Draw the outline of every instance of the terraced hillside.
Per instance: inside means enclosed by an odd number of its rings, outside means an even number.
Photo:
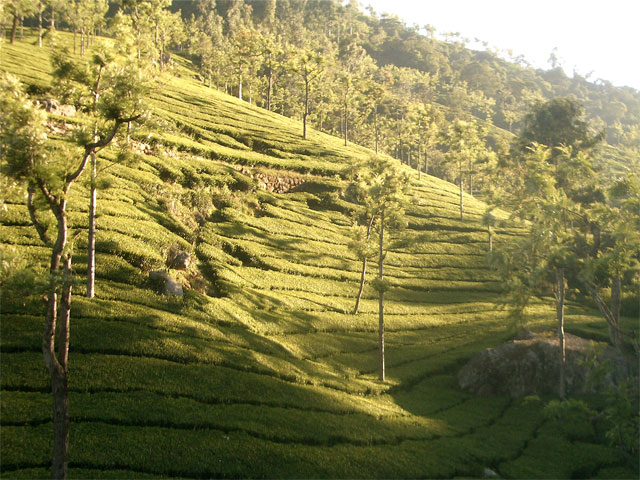
[[[96,299],[85,299],[82,282],[74,289],[70,357],[71,420],[70,475],[78,478],[211,477],[385,477],[443,478],[481,476],[486,466],[509,478],[624,477],[634,473],[618,467],[624,454],[593,442],[593,431],[545,417],[540,398],[473,397],[457,388],[456,371],[474,353],[507,340],[512,332],[506,312],[497,306],[504,295],[499,281],[486,265],[487,238],[480,221],[485,205],[468,197],[466,220],[459,221],[456,186],[413,173],[403,244],[388,254],[386,272],[392,287],[386,297],[388,382],[377,382],[377,305],[373,289],[366,287],[360,315],[352,316],[360,265],[348,248],[350,213],[359,208],[340,197],[344,168],[371,152],[315,131],[302,142],[299,124],[204,87],[191,78],[186,61],[151,99],[156,119],[153,129],[135,134],[138,166],[113,165],[100,175],[108,187],[99,191]],[[3,291],[1,326],[1,468],[3,478],[46,478],[52,443],[50,386],[40,350],[43,302],[23,291]],[[13,191],[1,218],[0,239],[6,260],[45,264],[48,255],[29,222],[22,191]],[[0,70],[16,73],[29,85],[48,87],[48,49],[36,50],[30,37],[0,50]],[[186,285],[184,299],[156,295],[147,272],[163,267],[171,249],[191,252],[195,260],[187,271],[170,271]],[[605,340],[605,326],[593,312],[572,304],[568,312],[568,329]],[[88,190],[81,182],[74,187],[70,204],[72,230],[87,229]],[[86,273],[85,235],[79,235],[73,264],[79,279]],[[551,303],[530,310],[533,326],[553,325]],[[78,119],[51,115],[52,125],[62,132]],[[506,242],[518,229],[498,230],[496,242]],[[106,151],[101,161],[106,166],[115,153]]]

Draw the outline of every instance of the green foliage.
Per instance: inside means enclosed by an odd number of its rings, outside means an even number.
[[[637,457],[638,451],[638,441],[640,420],[638,400],[638,391],[636,386],[630,381],[626,381],[616,388],[610,389],[608,393],[604,412],[605,414],[605,419],[608,423],[608,428],[605,435],[610,444],[622,449],[627,452],[633,457]]]
[[[0,122],[0,157],[5,175],[20,180],[30,177],[36,169],[46,168],[47,159],[46,152],[46,142],[47,136],[45,128],[46,115],[43,111],[33,108],[28,98],[23,92],[19,80],[13,75],[3,72],[0,82],[0,107],[4,113]]]

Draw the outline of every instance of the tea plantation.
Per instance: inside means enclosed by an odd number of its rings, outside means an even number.
[[[351,215],[360,208],[339,194],[346,185],[344,169],[372,152],[314,130],[303,142],[300,124],[199,84],[185,59],[174,57],[175,70],[152,96],[153,122],[133,134],[137,165],[114,164],[115,151],[102,151],[98,211],[96,298],[84,298],[87,234],[79,234],[73,258],[77,281],[72,302],[70,361],[70,476],[76,478],[248,478],[429,478],[482,477],[486,467],[507,478],[630,478],[638,475],[622,451],[598,441],[588,424],[550,419],[544,414],[545,398],[475,397],[458,389],[456,372],[475,353],[513,337],[513,325],[501,304],[505,295],[498,277],[487,267],[487,233],[481,222],[485,204],[468,196],[464,221],[459,219],[457,186],[412,171],[406,229],[397,235],[402,241],[387,255],[385,274],[392,285],[385,298],[387,383],[378,382],[377,293],[367,284],[358,316],[352,315],[361,266],[349,248]],[[1,309],[1,476],[8,478],[47,478],[52,448],[52,412],[49,379],[41,354],[44,303],[29,291],[3,289]],[[0,218],[0,239],[4,261],[16,265],[46,265],[48,254],[30,223],[22,189],[11,190]],[[48,46],[39,50],[30,36],[0,49],[0,70],[15,73],[33,91],[45,96],[51,80]],[[191,252],[193,261],[186,271],[169,271],[186,286],[183,298],[160,296],[148,278],[148,271],[162,269],[171,250]],[[607,338],[606,325],[594,311],[573,302],[568,308],[567,331],[601,341]],[[70,204],[71,231],[87,231],[88,185],[83,180],[73,186]],[[529,309],[532,328],[551,328],[555,322],[551,299]],[[82,119],[50,114],[50,124],[64,132]],[[276,185],[297,178],[297,187],[277,194],[264,188],[261,177]],[[506,242],[520,231],[515,226],[498,228],[494,243]]]

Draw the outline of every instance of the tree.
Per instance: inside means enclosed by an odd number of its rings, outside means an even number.
[[[92,298],[94,294],[95,274],[95,220],[97,201],[97,153],[109,143],[99,146],[99,139],[107,137],[114,125],[119,125],[126,119],[126,123],[142,118],[146,112],[141,100],[148,89],[148,80],[138,80],[144,78],[149,79],[153,76],[147,71],[143,76],[137,65],[124,58],[118,58],[112,50],[106,48],[97,50],[90,62],[74,62],[67,51],[63,49],[55,52],[53,58],[55,87],[61,96],[79,106],[81,111],[85,114],[92,129],[77,135],[78,143],[90,157],[90,192],[88,249],[87,297]]]
[[[494,215],[493,210],[490,206],[483,215],[482,220],[482,225],[487,227],[488,241],[488,251],[490,254],[493,250],[493,230],[496,225],[497,221],[495,214]]]
[[[363,206],[364,210],[360,217],[360,222],[356,222],[353,232],[352,239],[349,243],[349,247],[355,254],[357,259],[362,262],[361,274],[359,288],[356,298],[353,314],[357,316],[365,283],[368,263],[368,260],[375,254],[375,250],[371,244],[371,235],[374,224],[376,220],[376,208],[373,197],[369,194],[372,186],[373,177],[369,168],[372,161],[359,162],[353,165],[349,171],[350,183],[347,189],[347,192],[354,202]]]
[[[160,10],[154,19],[156,36],[156,48],[159,52],[159,61],[160,69],[163,70],[167,61],[166,48],[172,45],[178,44],[185,39],[184,26],[179,12],[173,13],[166,10]]]
[[[104,16],[108,9],[108,4],[106,0],[85,0],[83,1],[75,1],[68,5],[66,11],[66,18],[72,26],[74,35],[74,54],[76,50],[76,33],[80,32],[80,54],[84,57],[91,35],[95,33],[96,28],[104,22]]]
[[[117,0],[125,15],[120,17],[119,20],[124,23],[133,34],[136,47],[138,61],[144,56],[154,60],[158,58],[158,53],[159,39],[157,27],[159,23],[159,19],[162,15],[163,10],[171,4],[171,0]]]
[[[354,225],[352,234],[352,238],[348,245],[349,249],[355,253],[357,259],[362,262],[361,274],[359,287],[354,306],[353,315],[358,315],[361,299],[365,285],[368,261],[375,254],[375,250],[371,243],[371,235],[374,222],[376,218],[373,214],[369,214],[365,225]]]
[[[46,0],[46,4],[48,5],[49,9],[49,28],[52,30],[56,30],[56,17],[60,18],[65,16],[71,6],[68,2],[68,0]]]
[[[340,93],[340,97],[342,113],[342,123],[344,138],[344,146],[348,145],[350,116],[356,94],[360,89],[363,80],[373,68],[373,61],[367,54],[363,47],[358,44],[354,37],[342,45],[339,53],[341,68],[338,74],[338,89]]]
[[[307,139],[307,121],[309,113],[309,109],[310,95],[313,84],[321,78],[325,71],[325,66],[323,56],[310,50],[304,50],[297,52],[292,63],[292,69],[298,76],[304,85],[304,98],[303,121],[303,139]]]
[[[25,16],[29,16],[36,11],[37,6],[34,0],[8,0],[6,7],[12,18],[12,24],[10,38],[10,43],[13,44],[15,40],[15,36],[18,24]]]
[[[421,172],[421,156],[422,148],[424,145],[424,173],[429,174],[429,157],[434,147],[436,141],[441,130],[440,126],[443,120],[442,113],[432,105],[423,105],[418,105],[417,116],[418,123],[417,128],[419,141],[418,154],[418,171]]]
[[[560,376],[558,386],[558,395],[563,398],[566,394],[565,375],[565,359],[564,312],[566,295],[567,269],[573,264],[571,247],[573,232],[570,225],[579,215],[578,207],[556,183],[553,166],[549,163],[550,151],[544,146],[536,145],[528,154],[520,157],[505,180],[510,186],[501,193],[501,205],[512,210],[512,218],[524,221],[523,225],[528,232],[518,240],[514,239],[500,249],[494,257],[494,265],[498,266],[512,297],[514,316],[521,317],[532,296],[542,296],[550,290],[554,294],[559,346]]]
[[[50,374],[54,406],[54,444],[52,470],[52,478],[66,478],[69,437],[68,382],[68,358],[72,280],[71,264],[72,250],[69,244],[67,210],[69,189],[85,170],[92,153],[106,146],[112,141],[122,124],[138,117],[124,117],[119,95],[114,95],[104,104],[103,117],[111,126],[96,141],[86,140],[79,152],[69,145],[62,147],[52,145],[47,142],[46,127],[46,114],[36,108],[23,92],[18,80],[6,74],[0,82],[0,108],[5,113],[0,120],[0,156],[3,171],[8,177],[27,183],[27,205],[31,220],[41,240],[51,251],[49,267],[49,285],[46,297],[45,331],[43,338],[43,352],[44,362]],[[42,221],[37,207],[39,202],[41,198],[55,219],[55,237],[51,236],[47,224]],[[129,77],[125,74],[122,81],[128,82]]]
[[[482,141],[483,131],[476,123],[470,123],[462,120],[458,120],[449,126],[445,141],[449,148],[448,155],[449,161],[457,163],[458,167],[460,219],[464,218],[463,200],[464,178],[465,172],[469,177],[469,189],[472,193],[473,175],[473,165],[479,155],[484,149],[484,145]],[[466,172],[464,169],[466,165]]]
[[[384,351],[385,339],[384,316],[384,293],[388,288],[388,284],[384,278],[384,261],[388,252],[388,246],[385,242],[385,229],[392,230],[400,228],[403,224],[404,204],[404,193],[408,183],[408,177],[399,171],[394,161],[374,156],[361,167],[359,191],[364,197],[368,218],[368,225],[373,225],[374,218],[377,222],[378,238],[378,275],[374,286],[378,290],[379,298],[379,381],[385,381],[385,356]],[[366,255],[363,260],[363,277],[366,270]],[[367,226],[368,232],[371,233],[371,227]]]
[[[576,252],[582,252],[578,280],[593,300],[608,324],[610,343],[622,352],[625,335],[634,341],[633,336],[622,329],[620,324],[621,302],[626,277],[627,283],[631,283],[634,275],[640,270],[640,181],[637,174],[630,173],[624,177],[615,181],[608,190],[606,201],[595,204],[588,210],[583,221],[584,227],[576,245]],[[604,291],[609,288],[609,303]]]
[[[587,123],[582,120],[584,109],[577,101],[569,98],[555,98],[549,101],[536,103],[524,119],[524,125],[517,141],[514,145],[518,151],[525,152],[534,143],[545,145],[551,149],[550,156],[550,161],[556,163],[561,154],[556,147],[570,147],[577,151],[589,152],[602,141],[605,133],[592,134]],[[562,179],[558,179],[564,188]]]

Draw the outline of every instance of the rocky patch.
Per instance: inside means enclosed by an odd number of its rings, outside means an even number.
[[[458,381],[461,388],[472,393],[480,395],[508,395],[514,398],[532,395],[556,393],[558,389],[560,365],[561,365],[559,343],[556,335],[551,332],[532,335],[527,339],[515,340],[502,346],[487,349],[475,355],[459,372]],[[565,352],[566,356],[565,373],[567,394],[577,394],[606,388],[634,374],[620,353],[611,347],[607,347],[598,359],[599,363],[607,362],[607,372],[599,382],[588,382],[589,374],[593,369],[593,365],[584,361],[595,348],[591,341],[569,334],[565,334]]]

